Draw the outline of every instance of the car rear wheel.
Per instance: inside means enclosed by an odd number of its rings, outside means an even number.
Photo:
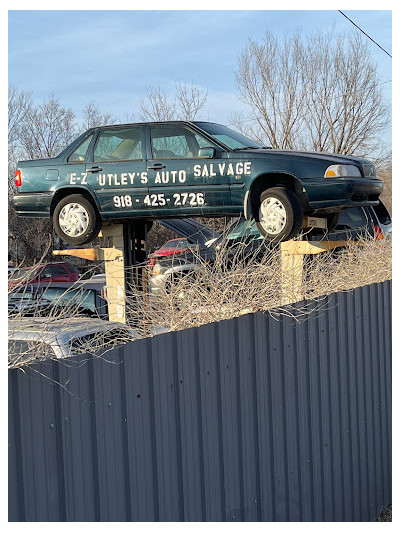
[[[292,190],[281,187],[274,187],[263,192],[260,197],[259,214],[259,219],[256,223],[258,229],[263,236],[268,240],[272,242],[276,242],[289,240],[298,235],[301,229],[303,217],[303,212],[299,200]]]
[[[53,218],[54,227],[56,232],[62,240],[70,244],[77,245],[85,244],[91,242],[98,234],[101,228],[101,220],[94,207],[88,199],[79,194],[73,194],[63,198],[57,205],[54,211]]]

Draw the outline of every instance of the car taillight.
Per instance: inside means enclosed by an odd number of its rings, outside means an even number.
[[[384,235],[380,226],[379,225],[375,225],[374,227],[374,231],[375,239],[380,240],[384,239]]]
[[[18,187],[20,187],[22,183],[22,179],[21,172],[18,168],[15,173],[15,185]]]

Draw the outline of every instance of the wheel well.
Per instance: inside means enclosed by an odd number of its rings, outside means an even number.
[[[99,208],[96,201],[91,194],[87,190],[80,188],[64,188],[56,191],[52,200],[50,208],[50,216],[52,217],[56,206],[60,200],[67,196],[74,194],[79,194],[83,196],[92,203],[99,215]]]
[[[262,192],[273,187],[284,187],[291,190],[296,193],[303,207],[305,206],[306,200],[301,183],[293,176],[289,174],[279,173],[274,174],[268,174],[262,175],[255,179],[251,186],[249,198],[249,202],[250,212],[248,216],[253,218],[258,221],[258,216],[259,200]]]

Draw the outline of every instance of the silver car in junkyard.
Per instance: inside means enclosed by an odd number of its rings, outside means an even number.
[[[102,349],[108,349],[142,337],[137,332],[121,323],[92,318],[67,318],[51,319],[47,317],[35,318],[22,318],[9,320],[8,339],[8,347],[9,353],[8,357],[9,365],[13,366],[37,359],[50,358],[67,358],[81,353],[96,352]]]

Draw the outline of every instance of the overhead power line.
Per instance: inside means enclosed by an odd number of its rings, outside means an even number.
[[[392,58],[392,55],[389,53],[373,39],[364,31],[356,24],[345,14],[340,10],[338,10],[339,12],[340,13],[347,19],[358,29],[375,44],[391,58]]]

